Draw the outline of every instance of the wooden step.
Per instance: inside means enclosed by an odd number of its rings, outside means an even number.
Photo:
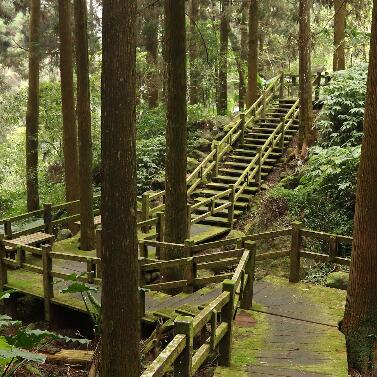
[[[243,201],[236,201],[235,204],[235,208],[239,209],[242,211],[246,210],[247,206],[248,208],[248,203]],[[215,201],[217,202],[215,203],[224,204],[228,201],[224,199],[219,199]],[[204,197],[203,197],[198,197],[194,199],[197,201],[203,201],[208,199]]]
[[[214,216],[218,217],[227,218],[228,216],[228,209],[226,209],[215,213]],[[203,206],[199,208],[194,211],[194,214],[198,215],[199,214],[203,214],[207,212],[208,212],[208,208]],[[237,218],[242,215],[243,211],[241,210],[236,210],[235,208],[234,213],[234,217]],[[220,203],[218,203],[217,206],[220,206]]]
[[[221,168],[220,170],[219,168],[219,173],[221,173],[221,175],[226,175],[231,176],[240,177],[244,170],[240,170],[232,169]],[[270,172],[273,168],[273,166],[266,165],[262,165],[262,172]]]
[[[206,189],[202,189],[204,190],[199,190],[193,193],[193,196],[202,196],[207,198],[213,196],[220,193],[218,191]],[[238,200],[242,202],[249,202],[251,197],[252,196],[243,193],[243,194],[240,195]]]
[[[207,186],[209,189],[217,191],[217,190],[220,192],[225,191],[230,188],[229,184],[228,184],[221,182],[212,182],[207,185]],[[246,188],[245,186],[244,192],[249,195],[252,195],[258,192],[260,190],[256,187],[247,186]]]
[[[216,216],[211,216],[200,222],[200,224],[213,225],[218,225],[222,226],[227,225],[229,226],[229,222],[227,218],[220,217]]]
[[[242,172],[247,168],[249,164],[247,163],[238,162],[232,161],[227,161],[223,163],[224,168],[226,169],[230,168],[238,171],[242,171]],[[262,166],[267,166],[273,168],[273,165],[275,165],[277,161],[276,159],[269,158],[265,160],[265,165]]]

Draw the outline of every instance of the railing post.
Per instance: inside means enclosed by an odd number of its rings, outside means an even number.
[[[149,220],[150,216],[150,193],[147,192],[142,194],[142,221],[146,221]],[[143,226],[142,228],[142,232],[146,233],[149,229],[148,226]]]
[[[219,154],[220,150],[219,145],[217,142],[215,145],[215,157],[214,155],[215,163],[214,172],[214,176],[217,177],[219,172],[219,161],[220,159]]]
[[[144,258],[148,258],[149,257],[148,246],[146,245],[145,244],[143,240],[140,240],[139,243],[139,249],[140,257]]]
[[[295,90],[295,89],[297,86],[297,77],[296,75],[292,75],[292,96],[294,96]]]
[[[161,242],[163,242],[164,238],[164,213],[162,212],[158,212],[157,214],[156,233],[156,241]],[[156,256],[159,260],[160,258],[161,253],[161,249],[160,247],[156,247]]]
[[[283,155],[284,151],[284,147],[285,131],[285,117],[281,117],[280,122],[281,120],[281,136],[279,149],[280,148]]]
[[[315,102],[317,102],[318,101],[320,96],[320,92],[321,80],[322,74],[321,72],[317,72],[316,82],[315,91]]]
[[[211,314],[211,327],[210,344],[210,348],[212,352],[215,351],[216,332],[217,324],[217,310],[214,309]]]
[[[140,318],[144,317],[145,313],[145,289],[140,287],[139,290],[140,297],[139,298],[139,312]]]
[[[101,259],[101,261],[97,264],[96,271],[96,277],[98,278],[102,278],[102,240],[101,234],[102,230],[101,228],[97,228],[95,233],[96,247],[96,257],[100,259]]]
[[[45,233],[50,234],[52,234],[52,205],[51,203],[47,203],[45,204],[44,205],[44,210],[43,214],[44,220],[45,229]]]
[[[23,263],[25,263],[25,257],[26,259],[25,250],[21,247],[23,246],[18,246],[17,249],[16,260],[20,268],[22,267]]]
[[[255,269],[256,247],[256,242],[246,241],[245,244],[245,249],[249,250],[249,257],[247,263],[245,267],[245,271],[248,277],[243,291],[243,295],[240,307],[243,309],[248,310],[252,307],[253,293],[253,287],[255,276]]]
[[[179,335],[181,334],[186,336],[186,345],[183,351],[178,357],[174,363],[174,377],[192,377],[192,367],[193,345],[193,340],[194,336],[193,329],[193,319],[190,317],[185,317],[181,316],[176,319],[174,323],[175,323],[174,334]]]
[[[233,229],[234,217],[235,199],[235,184],[231,184],[230,186],[231,192],[229,195],[229,200],[231,205],[229,206],[228,211],[228,221],[231,229],[232,227]]]
[[[337,237],[335,236],[330,236],[329,245],[329,262],[334,263],[335,261],[336,256],[337,258],[338,246]]]
[[[5,220],[4,223],[4,231],[5,239],[12,239],[12,234],[13,234],[12,230],[12,226],[11,221],[7,220]]]
[[[96,271],[95,263],[90,259],[87,259],[87,279],[89,284],[93,284],[94,283],[94,279]]]
[[[188,282],[187,286],[183,288],[183,292],[188,293],[193,293],[194,289],[194,280],[196,277],[196,266],[194,266],[193,253],[192,247],[194,246],[194,241],[187,238],[184,242],[184,258],[189,258],[189,262],[188,262],[186,267],[185,268],[184,279]]]
[[[241,131],[240,140],[240,144],[242,145],[244,144],[245,128],[245,123],[246,125],[245,118],[245,113],[243,112],[241,113],[240,114],[240,125]]]
[[[6,258],[6,251],[4,243],[3,245],[4,235],[0,234],[0,291],[4,291],[4,286],[8,283],[7,270],[7,266],[4,262],[4,258]]]
[[[258,155],[257,162],[257,168],[258,168],[256,176],[256,183],[259,189],[261,188],[261,182],[262,164],[262,151],[260,147],[258,147],[257,152],[257,157]]]
[[[187,227],[186,238],[189,239],[191,235],[191,223],[192,211],[191,204],[188,204],[187,207]]]
[[[283,99],[284,95],[284,78],[285,80],[284,72],[282,72],[280,78],[280,82],[279,95],[279,99]]]
[[[261,118],[264,118],[266,113],[266,92],[263,92],[262,97],[262,103]]]
[[[223,292],[229,292],[229,302],[222,308],[221,313],[221,321],[228,324],[228,328],[226,333],[222,339],[219,344],[219,365],[222,366],[227,367],[230,365],[231,357],[231,346],[232,338],[234,306],[235,288],[235,282],[227,279],[223,283]]]
[[[329,84],[331,80],[331,76],[330,76],[329,72],[326,71],[325,74],[325,85],[328,85]]]
[[[51,249],[51,245],[42,245],[42,252],[43,274],[43,280],[44,302],[44,312],[45,320],[49,322],[51,319],[51,300],[54,296],[53,291],[53,278],[51,274],[52,272],[52,260],[50,255]]]
[[[289,282],[296,283],[300,281],[300,253],[302,245],[302,240],[301,229],[302,225],[301,222],[293,222],[292,225],[291,241],[290,262],[290,269]]]

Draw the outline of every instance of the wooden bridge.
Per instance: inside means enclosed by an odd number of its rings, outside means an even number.
[[[249,309],[252,305],[256,262],[271,259],[290,258],[289,280],[297,283],[300,279],[300,257],[349,265],[349,260],[339,255],[342,245],[352,243],[352,238],[305,230],[295,223],[292,228],[234,239],[211,241],[230,231],[236,221],[249,206],[254,195],[262,189],[263,182],[279,160],[298,130],[299,102],[294,95],[297,91],[297,76],[281,74],[273,79],[254,105],[230,124],[224,137],[216,141],[208,155],[187,178],[188,196],[189,237],[184,244],[171,244],[164,242],[164,210],[165,192],[145,193],[138,200],[138,228],[141,286],[140,313],[143,321],[152,325],[162,319],[164,329],[174,329],[174,337],[143,373],[143,377],[162,376],[173,369],[175,376],[191,376],[202,367],[209,355],[217,354],[219,365],[230,366],[233,320],[238,308]],[[77,209],[79,203],[75,201],[56,205],[46,204],[43,209],[0,221],[4,229],[0,244],[0,288],[13,288],[43,300],[46,321],[52,319],[54,305],[63,306],[82,311],[86,310],[80,296],[60,293],[74,272],[79,275],[78,279],[99,289],[96,295],[100,298],[101,274],[101,230],[97,229],[96,250],[77,253],[57,251],[52,244],[57,229],[74,223],[79,230],[80,218]],[[289,250],[259,253],[255,241],[262,239],[272,239],[278,237],[288,238],[292,244]],[[162,277],[168,268],[180,268],[185,274],[181,281],[150,280],[153,274]],[[318,254],[305,249],[308,238],[320,239],[329,245],[328,253]],[[160,260],[163,248],[174,248],[181,251],[182,258],[171,261]],[[320,89],[330,81],[327,75],[318,74],[315,78],[315,99],[319,98]],[[99,194],[95,198],[95,223],[100,226]],[[180,287],[185,294],[174,296],[160,293]],[[156,345],[153,338],[148,340],[142,352],[147,353]]]
[[[255,281],[255,267],[258,262],[274,259],[289,259],[289,281],[296,284],[300,279],[300,262],[302,258],[333,262],[342,265],[349,265],[350,261],[343,252],[352,242],[352,238],[303,229],[299,223],[294,223],[291,228],[197,245],[191,243],[181,244],[173,244],[145,239],[140,250],[140,272],[142,289],[140,291],[140,313],[144,322],[152,324],[162,320],[164,330],[174,330],[173,338],[152,362],[143,373],[143,377],[162,376],[173,369],[176,376],[193,376],[204,364],[209,356],[217,355],[218,365],[227,367],[231,365],[232,331],[234,325],[233,321],[238,309],[251,309],[255,287],[260,289],[261,283]],[[64,294],[60,291],[66,287],[74,271],[79,275],[79,280],[99,289],[97,296],[100,297],[101,275],[101,258],[53,251],[49,244],[40,248],[15,244],[11,241],[3,240],[0,249],[0,289],[11,288],[44,300],[45,320],[53,320],[52,307],[58,305],[69,307],[81,311],[85,311],[85,306],[77,294]],[[147,273],[159,271],[161,275],[169,268],[180,268],[184,273],[184,279],[177,281],[161,281],[154,283],[146,283],[144,279]],[[170,261],[146,258],[142,255],[155,247],[160,248],[175,248],[182,251],[182,258]],[[256,246],[259,240],[271,240],[281,237],[291,243],[288,250],[261,253]],[[345,359],[345,351],[344,341],[340,340],[342,349],[330,350],[330,356]],[[320,240],[323,245],[323,253],[312,252],[309,248],[312,240]],[[157,345],[153,338],[146,341],[141,352],[148,353]],[[160,293],[174,288],[182,288],[186,293],[173,296]],[[295,312],[277,311],[276,315],[297,320]],[[16,259],[6,254],[9,247],[16,248]],[[336,329],[337,324],[335,320],[324,325]],[[331,336],[343,339],[342,335],[334,330]],[[276,376],[280,375],[277,368]],[[302,321],[309,320],[301,317]]]

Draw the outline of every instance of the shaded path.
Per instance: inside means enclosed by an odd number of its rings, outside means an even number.
[[[343,292],[323,287],[300,284],[289,284],[285,279],[271,278],[271,280],[260,281],[255,284],[254,309],[247,314],[241,312],[236,320],[234,341],[233,372],[220,368],[216,372],[215,377],[226,377],[234,375],[241,377],[245,376],[260,377],[324,377],[347,377],[347,367],[344,336],[338,331],[337,324],[341,318],[345,296]],[[257,322],[250,325],[251,329],[244,330],[245,324],[245,315],[257,318]],[[237,352],[242,352],[242,360],[251,360],[243,365],[238,362],[241,358]],[[248,343],[243,339],[248,336]],[[255,337],[255,343],[251,337]]]

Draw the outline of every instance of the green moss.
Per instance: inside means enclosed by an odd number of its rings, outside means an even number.
[[[236,324],[234,326],[232,349],[231,364],[230,368],[220,367],[216,368],[214,376],[217,377],[232,377],[236,376],[241,377],[246,377],[249,375],[246,368],[256,362],[256,357],[263,345],[265,337],[267,334],[268,326],[265,313],[243,311],[254,318],[257,323],[255,327],[241,327]],[[258,311],[263,308],[259,305],[258,305]]]

